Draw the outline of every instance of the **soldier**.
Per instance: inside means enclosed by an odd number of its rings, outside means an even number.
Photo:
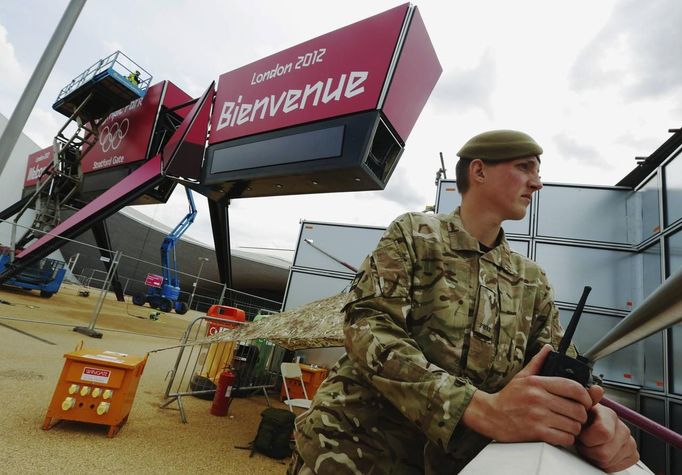
[[[574,446],[585,458],[606,471],[623,470],[640,458],[630,432],[611,410],[598,404],[604,390],[595,385],[588,390],[568,379],[536,376],[551,346],[557,348],[563,334],[548,277],[536,263],[511,251],[500,226],[503,220],[523,218],[535,192],[542,188],[539,173],[541,148],[528,134],[503,129],[476,135],[460,149],[456,172],[462,205],[450,215],[403,214],[391,224],[370,256],[365,260],[352,284],[345,308],[345,354],[316,393],[311,409],[297,419],[296,449],[289,473],[320,474],[457,473],[492,439],[502,442],[542,441],[557,445]]]

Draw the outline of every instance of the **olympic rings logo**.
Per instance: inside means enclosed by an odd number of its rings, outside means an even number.
[[[120,145],[123,139],[126,135],[129,129],[129,122],[128,118],[124,118],[120,123],[116,122],[110,126],[108,125],[103,128],[100,132],[99,142],[104,153],[108,152],[110,150],[116,150]]]

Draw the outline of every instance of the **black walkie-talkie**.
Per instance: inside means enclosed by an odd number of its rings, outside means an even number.
[[[579,355],[575,359],[565,354],[570,344],[588,296],[591,290],[591,286],[585,286],[581,297],[560,344],[558,351],[553,351],[548,354],[539,374],[542,376],[557,376],[567,378],[575,381],[588,388],[593,383],[592,368],[587,359]]]

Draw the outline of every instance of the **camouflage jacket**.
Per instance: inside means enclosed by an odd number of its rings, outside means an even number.
[[[563,331],[546,276],[539,266],[525,257],[511,251],[502,232],[497,246],[487,252],[481,251],[477,240],[465,231],[457,210],[449,215],[404,214],[392,223],[371,255],[366,258],[352,284],[345,310],[346,318],[344,329],[347,354],[341,358],[315,396],[311,409],[297,418],[297,449],[308,467],[320,474],[456,473],[490,441],[458,423],[476,388],[489,392],[498,392],[546,342],[558,347]]]

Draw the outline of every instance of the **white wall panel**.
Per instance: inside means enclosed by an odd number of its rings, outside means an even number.
[[[303,221],[293,265],[295,267],[304,267],[329,272],[355,273],[345,266],[337,262],[305,241],[307,239],[312,240],[312,244],[335,258],[344,262],[357,269],[364,259],[376,246],[383,233],[385,228],[311,222]]]
[[[539,191],[538,203],[538,236],[619,243],[627,243],[628,239],[626,215],[626,197],[632,192],[618,189],[583,188],[551,185],[546,185],[543,189]]]
[[[555,291],[556,300],[576,303],[584,286],[589,285],[593,288],[586,305],[623,310],[631,310],[630,301],[633,305],[637,305],[634,282],[637,280],[633,273],[636,254],[624,251],[611,250],[543,243],[536,243],[536,260],[546,271]]]
[[[352,277],[341,277],[317,274],[292,269],[290,272],[288,285],[284,303],[283,310],[290,310],[311,302],[340,293],[347,288],[352,280]]]

